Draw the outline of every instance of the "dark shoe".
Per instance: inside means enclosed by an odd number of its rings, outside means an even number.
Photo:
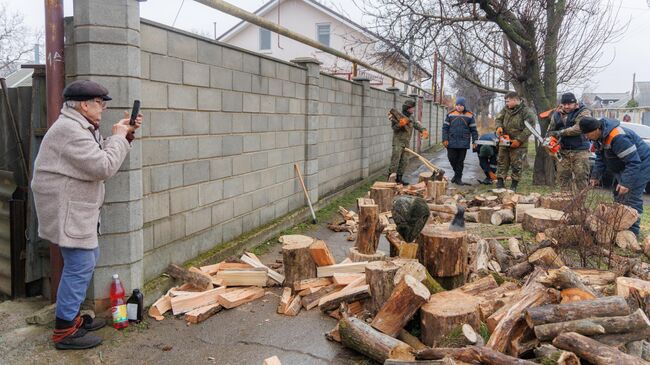
[[[492,180],[488,177],[487,177],[483,180],[479,180],[478,179],[479,183],[486,185],[490,185],[492,184]]]
[[[403,180],[403,175],[397,175],[397,177],[396,181],[399,183],[400,183],[405,186],[409,185],[409,183]]]
[[[512,180],[511,186],[510,189],[511,190],[514,192],[518,191],[517,190],[518,182],[517,180]]]
[[[94,335],[88,334],[88,331],[81,327],[82,325],[81,320],[78,316],[74,321],[66,321],[59,318],[56,318],[54,333],[52,338],[55,344],[55,348],[60,350],[75,349],[87,349],[95,347],[102,343],[102,339],[99,337]]]
[[[95,331],[105,327],[106,323],[106,320],[102,318],[98,318],[98,317],[93,318],[89,315],[85,315],[81,316],[81,328],[82,328],[88,331]]]
[[[503,178],[498,178],[497,181],[496,188],[498,189],[505,188],[505,186]]]

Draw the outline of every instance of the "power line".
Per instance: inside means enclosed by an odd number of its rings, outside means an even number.
[[[183,6],[185,0],[182,0],[176,15],[172,24],[172,26],[173,28],[177,20]]]

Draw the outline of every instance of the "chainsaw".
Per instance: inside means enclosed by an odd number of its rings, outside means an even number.
[[[560,142],[558,138],[551,136],[544,138],[541,135],[534,127],[530,125],[528,121],[524,121],[525,126],[529,129],[535,138],[544,148],[549,154],[552,157],[558,162],[562,160],[562,159],[559,153],[560,151]]]
[[[509,136],[507,135],[503,135],[497,139],[491,140],[478,140],[473,142],[478,145],[499,146],[508,147],[510,146],[512,142]]]

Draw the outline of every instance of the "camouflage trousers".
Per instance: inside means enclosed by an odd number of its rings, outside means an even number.
[[[392,154],[388,174],[395,173],[398,175],[403,175],[405,169],[408,161],[407,154],[404,150],[405,145],[392,145]]]
[[[508,147],[499,147],[498,155],[497,178],[505,179],[508,175],[508,171],[511,170],[510,177],[514,180],[518,181],[521,179],[521,175],[527,150],[526,146],[522,146],[515,149]]]
[[[556,168],[557,168],[556,183],[561,189],[563,191],[579,191],[585,188],[588,184],[590,173],[590,165],[589,160],[590,152],[586,150],[562,150],[560,153],[562,160],[557,163]]]

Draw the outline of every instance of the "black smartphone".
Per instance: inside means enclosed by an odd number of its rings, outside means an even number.
[[[140,101],[138,100],[134,100],[133,106],[130,118],[130,122],[129,123],[130,125],[134,125],[137,117],[139,113],[140,109]]]

